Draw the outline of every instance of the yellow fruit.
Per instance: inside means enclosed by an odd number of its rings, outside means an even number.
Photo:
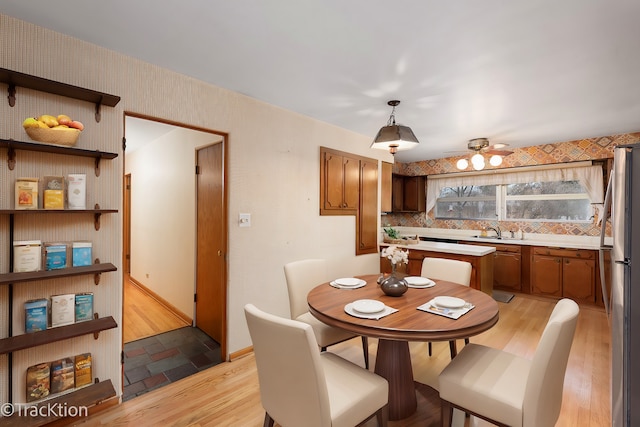
[[[54,116],[48,115],[42,115],[37,119],[40,121],[44,123],[49,127],[53,127],[58,125],[59,124],[57,120]]]
[[[47,128],[48,130],[49,126],[43,122],[39,120],[36,122],[38,123],[38,127],[41,128]]]
[[[50,129],[69,129],[69,126],[65,125],[57,125],[59,126],[55,126]]]
[[[25,129],[28,128],[36,128],[40,127],[37,119],[31,117],[24,120],[22,125]]]
[[[57,120],[60,125],[69,125],[69,123],[73,120],[68,116],[63,114],[57,116]]]

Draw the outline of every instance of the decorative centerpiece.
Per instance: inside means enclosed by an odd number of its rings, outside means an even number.
[[[392,269],[391,275],[385,278],[381,277],[380,283],[379,283],[382,290],[386,295],[393,296],[402,296],[408,289],[408,283],[402,278],[397,276],[396,271],[398,266],[408,262],[408,250],[404,251],[393,245],[385,248],[381,251],[381,256],[390,260]]]
[[[37,118],[31,117],[25,119],[22,124],[28,136],[34,141],[63,146],[73,146],[75,145],[82,130],[84,129],[84,125],[80,122],[72,119],[66,115],[59,115],[55,117],[51,115],[42,115]]]

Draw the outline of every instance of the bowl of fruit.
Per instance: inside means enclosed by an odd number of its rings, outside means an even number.
[[[42,115],[36,118],[29,117],[23,121],[23,127],[30,138],[35,141],[45,143],[71,147],[75,145],[81,132],[85,128],[81,122],[73,120],[68,115],[60,115],[56,116],[48,115]]]

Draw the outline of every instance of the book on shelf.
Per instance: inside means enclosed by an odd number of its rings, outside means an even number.
[[[48,311],[49,299],[35,299],[25,302],[25,332],[29,333],[46,330],[48,325]]]
[[[17,178],[15,184],[15,210],[26,209],[38,209],[38,178]]]
[[[56,327],[73,324],[75,320],[75,294],[66,294],[62,295],[57,295],[51,296],[51,322],[50,320],[51,327]]]
[[[14,253],[13,272],[27,272],[38,271],[41,269],[42,249],[42,242],[39,240],[28,240],[24,241],[13,241],[13,248]]]
[[[26,398],[27,402],[33,402],[46,397],[50,394],[50,367],[49,363],[41,363],[36,365],[31,366],[27,369],[26,380]]]
[[[89,293],[81,293],[75,294],[75,322],[79,322],[91,320],[93,319],[93,293],[87,292]]]
[[[73,359],[69,357],[50,362],[50,390],[51,394],[58,393],[74,388],[75,384],[75,364]]]
[[[67,244],[63,243],[45,243],[44,247],[45,259],[45,269],[47,270],[62,269],[67,267]]]
[[[77,241],[72,243],[72,267],[87,266],[92,265],[92,242],[88,241]]]
[[[88,385],[93,383],[92,368],[92,358],[91,353],[83,353],[75,356],[75,387],[77,388]]]

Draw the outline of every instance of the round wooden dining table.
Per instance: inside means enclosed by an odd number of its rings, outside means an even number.
[[[469,287],[447,281],[435,280],[436,285],[428,288],[410,288],[403,296],[395,297],[385,295],[377,284],[377,275],[356,276],[368,282],[365,286],[355,289],[340,289],[332,286],[328,283],[321,284],[311,290],[307,297],[310,312],[317,318],[326,324],[353,332],[359,335],[378,338],[375,372],[389,381],[389,420],[399,420],[411,415],[416,411],[417,402],[408,341],[448,341],[470,337],[486,331],[497,323],[499,316],[499,310],[496,301],[487,294]],[[448,296],[461,298],[475,307],[457,319],[423,311],[416,308],[438,296]],[[365,319],[348,314],[345,310],[346,305],[360,299],[372,299],[380,301],[398,311],[378,319]]]

